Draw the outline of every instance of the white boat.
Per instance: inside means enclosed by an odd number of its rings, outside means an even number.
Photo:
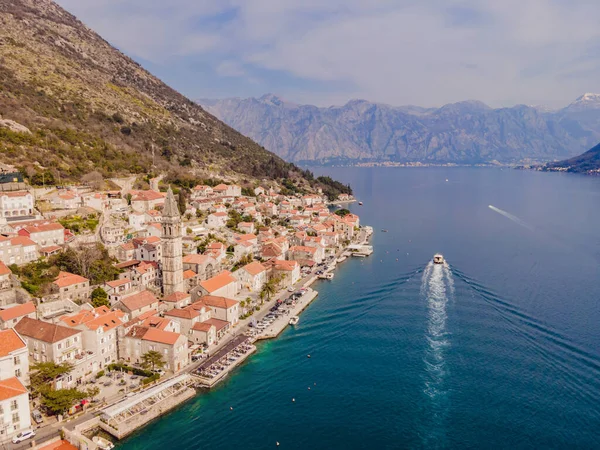
[[[294,316],[290,318],[289,323],[291,325],[295,325],[299,322],[299,318],[298,316]]]
[[[114,444],[108,440],[99,436],[93,436],[92,440],[97,446],[100,450],[110,450],[114,449]]]
[[[445,262],[443,255],[438,253],[433,256],[433,263],[436,264],[444,264]]]
[[[334,274],[330,272],[329,273],[325,273],[318,276],[319,279],[323,279],[330,280],[334,278]]]
[[[337,263],[340,263],[346,260],[347,258],[347,257],[343,255],[336,259]]]

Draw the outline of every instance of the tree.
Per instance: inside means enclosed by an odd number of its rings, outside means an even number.
[[[184,214],[185,213],[187,209],[187,205],[188,193],[186,189],[182,188],[181,188],[178,195],[178,206],[180,214]]]
[[[152,371],[155,367],[162,368],[165,364],[162,354],[157,351],[151,350],[141,356],[143,362],[141,367],[147,368],[151,368]]]
[[[57,256],[53,263],[63,270],[77,274],[86,278],[90,279],[90,284],[99,284],[108,281],[114,280],[119,273],[119,269],[114,267],[113,261],[105,247],[102,244],[98,243],[94,245],[80,245],[75,248],[70,248]]]
[[[100,287],[96,287],[92,292],[91,297],[92,301],[92,305],[96,308],[101,306],[105,306],[110,307],[110,302],[108,299],[108,294]]]
[[[55,414],[63,414],[77,402],[82,400],[88,396],[87,392],[76,390],[78,389],[61,389],[59,390],[49,390],[43,393],[42,400],[42,405]]]
[[[131,205],[132,198],[132,194],[131,193],[127,193],[125,196],[125,198],[127,202],[128,205]]]
[[[333,213],[341,217],[343,217],[351,213],[350,212],[348,209],[347,209],[344,208],[337,210]]]
[[[67,362],[59,364],[52,362],[38,362],[30,365],[30,383],[32,391],[36,393],[42,393],[50,390],[58,377],[70,373],[73,369],[73,365]]]

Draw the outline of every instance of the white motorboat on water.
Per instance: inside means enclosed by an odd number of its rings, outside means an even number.
[[[334,274],[330,272],[326,273],[325,273],[318,275],[319,280],[320,279],[323,279],[330,280],[334,278]]]
[[[436,264],[444,264],[445,262],[443,255],[438,253],[433,256],[433,263]]]
[[[100,436],[93,436],[92,440],[100,450],[110,450],[114,449],[114,444],[108,440]]]
[[[299,318],[298,316],[294,316],[290,318],[289,323],[290,325],[294,325],[298,324],[299,320]]]

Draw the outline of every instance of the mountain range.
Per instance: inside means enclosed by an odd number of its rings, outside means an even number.
[[[15,166],[25,174],[31,182],[79,180],[86,174],[97,172],[106,177],[137,174],[142,178],[155,173],[170,174],[173,181],[188,177],[188,185],[196,180],[216,177],[239,181],[267,178],[291,181],[306,188],[320,184],[310,174],[283,160],[227,125],[161,81],[114,47],[68,12],[51,0],[0,0],[0,162]]]
[[[294,104],[269,93],[259,98],[204,99],[199,101],[209,112],[288,161],[311,163],[406,162],[475,164],[484,163],[514,164],[518,163],[545,162],[572,157],[600,142],[600,95],[588,93],[581,96],[568,106],[557,110],[525,105],[494,109],[478,101],[467,101],[444,105],[439,108],[424,108],[416,106],[393,106],[361,100],[352,100],[342,106],[322,107]]]

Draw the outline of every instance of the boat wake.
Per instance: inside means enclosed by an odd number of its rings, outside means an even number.
[[[446,363],[446,354],[450,345],[450,334],[447,328],[447,306],[454,294],[454,284],[450,267],[446,264],[434,264],[430,262],[424,270],[421,285],[421,296],[427,303],[427,326],[425,334],[426,341],[425,352],[423,359],[426,368],[424,378],[424,393],[428,397],[431,410],[429,416],[432,422],[428,426],[426,447],[445,439],[444,424],[448,409],[448,390],[446,381],[449,374],[449,370]]]

